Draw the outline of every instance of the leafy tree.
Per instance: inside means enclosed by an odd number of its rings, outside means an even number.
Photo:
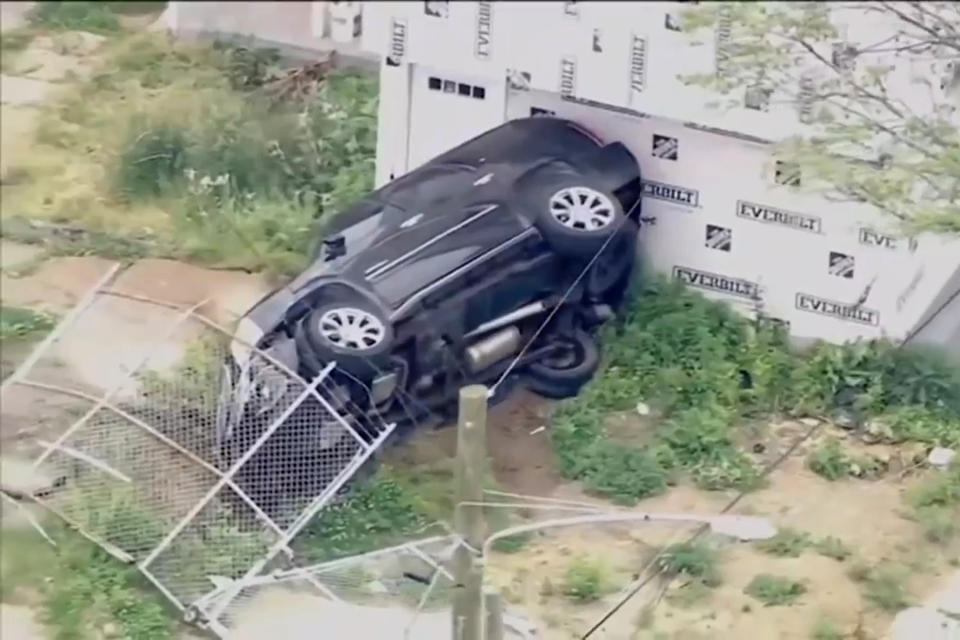
[[[749,102],[761,109],[795,109],[804,130],[779,143],[778,155],[803,176],[805,186],[816,180],[830,199],[868,203],[897,219],[899,230],[910,235],[924,230],[960,235],[960,2],[884,2],[841,3],[783,2],[740,2],[706,3],[684,11],[684,28],[692,39],[703,40],[704,29],[712,29],[716,48],[716,72],[683,77],[683,81],[715,90],[731,99],[738,91],[737,106]]]

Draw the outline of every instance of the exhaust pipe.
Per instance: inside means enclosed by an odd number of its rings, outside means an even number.
[[[521,337],[519,329],[515,326],[509,326],[473,344],[466,349],[466,360],[472,373],[477,373],[501,360],[514,354],[520,349]]]
[[[513,311],[493,319],[478,326],[473,330],[464,335],[465,340],[474,337],[515,322],[522,319],[541,313],[551,306],[544,301],[537,301],[523,306]]]

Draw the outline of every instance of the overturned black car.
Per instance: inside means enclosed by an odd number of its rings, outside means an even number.
[[[331,360],[338,366],[330,376],[340,395],[356,410],[397,424],[401,431],[429,416],[441,416],[454,406],[459,387],[472,383],[496,384],[495,403],[518,381],[543,396],[562,397],[576,394],[598,367],[599,355],[592,331],[611,316],[623,296],[633,269],[640,212],[641,181],[637,161],[621,143],[605,144],[577,124],[563,119],[539,117],[512,121],[472,139],[376,191],[327,223],[308,270],[258,303],[240,321],[225,378],[225,405],[219,415],[219,441],[228,444],[259,406],[283,394],[249,363],[249,351],[238,342],[254,345],[310,381]],[[323,447],[322,424],[318,424],[316,442]]]

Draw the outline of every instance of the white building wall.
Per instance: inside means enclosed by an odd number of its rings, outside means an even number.
[[[832,203],[813,191],[778,185],[768,142],[803,130],[792,108],[773,106],[767,113],[736,106],[723,112],[710,106],[719,97],[677,80],[677,74],[712,71],[714,63],[713,41],[691,47],[686,35],[666,28],[667,14],[680,11],[682,3],[552,2],[380,2],[364,4],[363,48],[385,57],[381,72],[381,114],[377,180],[379,184],[508,119],[530,116],[532,108],[577,120],[607,140],[622,140],[637,156],[648,188],[643,204],[642,252],[655,269],[678,276],[708,295],[728,300],[746,312],[757,308],[759,298],[764,312],[789,322],[793,335],[842,341],[862,337],[905,336],[960,264],[960,246],[928,236],[910,242],[883,234],[884,219],[866,205]],[[909,91],[910,71],[902,70],[903,91]],[[483,87],[483,99],[472,97],[473,87]]]

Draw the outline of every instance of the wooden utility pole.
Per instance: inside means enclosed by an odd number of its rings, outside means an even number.
[[[457,533],[469,547],[458,545],[454,557],[455,589],[453,607],[453,640],[483,640],[483,568],[481,563],[476,562],[473,550],[481,549],[486,531],[482,507],[469,505],[456,507],[454,525]],[[486,441],[487,387],[480,385],[471,385],[460,389],[459,405],[456,471],[456,505],[466,502],[477,503],[483,501],[483,490],[486,467]]]

